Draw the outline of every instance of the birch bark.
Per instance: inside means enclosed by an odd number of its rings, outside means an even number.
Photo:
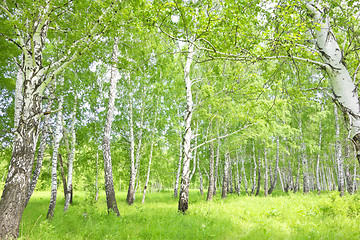
[[[220,154],[220,146],[221,142],[220,138],[218,138],[218,142],[217,146],[216,155],[215,167],[214,174],[214,191],[213,195],[216,195],[217,191],[217,187],[218,183],[217,185],[218,177],[218,170]],[[218,135],[219,137],[219,134]]]
[[[321,193],[320,178],[320,155],[321,151],[322,137],[322,130],[321,119],[319,122],[319,143],[318,141],[319,153],[317,154],[316,171],[316,188],[319,194]],[[321,111],[323,111],[323,105],[321,105]]]
[[[178,191],[180,175],[182,163],[182,153],[183,155],[182,146],[182,131],[180,130],[178,130],[179,138],[179,158],[177,168],[176,178],[174,188],[174,197],[177,198],[178,196]],[[179,120],[180,118],[180,106],[178,106],[177,111],[178,111],[177,114],[179,116]],[[181,125],[180,120],[179,121],[179,128]]]
[[[360,105],[358,95],[358,88],[354,81],[351,77],[347,68],[342,51],[338,43],[332,30],[329,16],[326,9],[322,4],[322,1],[304,1],[308,10],[311,12],[311,16],[314,22],[320,28],[315,28],[314,30],[316,41],[316,46],[320,53],[320,56],[326,67],[325,68],[329,78],[334,100],[341,106],[341,110],[348,115],[349,130],[350,136],[355,146],[357,159],[360,163]]]
[[[157,118],[158,110],[156,111],[154,119],[153,131],[152,136],[150,152],[148,165],[148,169],[147,174],[146,181],[144,186],[143,195],[142,203],[146,202],[145,201],[145,197],[148,184],[150,176],[151,167],[153,151],[153,147],[155,139],[155,131]],[[157,110],[158,109],[158,102],[157,100]]]
[[[21,50],[22,60],[20,68],[22,76],[22,86],[16,86],[16,89],[21,89],[22,93],[22,103],[13,144],[13,150],[8,173],[0,203],[0,238],[17,238],[19,234],[19,226],[23,212],[27,202],[27,192],[29,188],[38,137],[38,128],[41,116],[43,115],[41,107],[43,94],[48,84],[52,82],[56,76],[72,62],[76,60],[79,56],[92,46],[95,40],[94,36],[99,34],[105,28],[103,16],[108,14],[113,7],[113,3],[108,7],[98,19],[89,33],[82,39],[74,43],[61,58],[46,66],[43,65],[42,57],[44,48],[47,42],[46,40],[50,21],[54,20],[52,15],[67,4],[60,6],[53,6],[54,2],[49,0],[45,0],[36,11],[39,14],[33,15],[27,15],[28,9],[16,8],[16,13],[12,13],[12,9],[9,9],[5,1],[2,5],[1,11],[7,20],[11,21],[12,25],[17,36],[16,43]],[[19,19],[24,17],[29,16],[25,21],[30,22],[32,27],[30,32]]]
[[[213,196],[214,192],[214,147],[212,142],[210,142],[209,145],[210,158],[209,159],[209,184],[207,196],[207,201],[212,201]]]
[[[222,197],[223,199],[227,198],[228,183],[229,175],[228,177],[229,169],[229,160],[228,151],[225,155],[224,170],[223,178],[222,189]]]
[[[189,43],[189,47],[185,65],[184,70],[184,78],[186,90],[186,105],[187,105],[186,109],[185,122],[185,129],[183,141],[183,154],[184,158],[183,161],[182,180],[181,178],[180,194],[178,208],[179,211],[184,212],[188,209],[189,188],[190,182],[189,176],[190,172],[190,162],[192,157],[191,148],[191,144],[192,134],[191,125],[193,110],[193,104],[191,87],[192,83],[191,84],[190,73],[191,65],[195,53],[193,44]]]
[[[126,200],[129,205],[132,205],[134,200],[134,196],[136,172],[135,161],[135,141],[134,134],[133,113],[133,95],[132,91],[130,91],[129,96],[129,127],[130,139],[129,137],[130,145],[130,169],[129,178],[130,176],[128,191]],[[129,87],[130,85],[130,76],[128,80],[129,82]]]
[[[267,151],[266,146],[264,149],[264,155],[265,167],[264,182],[264,194],[266,198],[268,195],[268,166]]]
[[[27,193],[27,197],[26,206],[33,193],[36,186],[36,184],[40,175],[41,170],[45,151],[46,143],[47,139],[49,135],[48,133],[49,129],[49,122],[50,114],[46,114],[43,121],[43,126],[41,135],[40,144],[38,151],[36,163],[35,167],[30,183],[29,189]],[[53,96],[52,93],[46,109],[47,112],[50,112],[53,101]]]
[[[111,74],[110,78],[109,99],[106,119],[104,128],[104,132],[102,145],[104,166],[104,170],[105,186],[107,206],[108,212],[113,211],[119,216],[120,214],[117,206],[114,187],[113,181],[112,166],[111,157],[110,142],[111,128],[114,117],[115,102],[117,91],[117,82],[120,77],[118,72],[116,63],[118,59],[118,38],[114,38],[114,43],[113,48],[112,59]]]
[[[67,184],[65,200],[64,207],[64,211],[67,211],[70,203],[72,203],[72,198],[73,190],[72,183],[73,167],[73,163],[75,156],[76,135],[75,127],[76,121],[76,99],[75,97],[74,108],[72,113],[71,132],[71,150],[68,162],[68,167]]]
[[[141,104],[141,110],[140,125],[140,129],[138,135],[138,142],[136,150],[135,163],[135,178],[137,178],[137,183],[135,188],[132,192],[133,192],[133,201],[135,200],[135,196],[139,181],[140,173],[140,161],[142,144],[143,126],[144,119],[145,103],[146,90],[144,90],[143,94],[143,98]],[[131,192],[130,189],[128,192]],[[130,205],[133,203],[129,203]],[[134,139],[133,139],[134,141],[136,140]]]
[[[52,158],[51,182],[51,195],[49,207],[47,215],[47,219],[52,219],[54,216],[54,210],[56,205],[57,189],[57,163],[58,153],[60,142],[62,138],[62,110],[60,110],[57,114],[57,119],[56,128],[54,136],[54,146]],[[62,94],[59,98],[59,106],[58,104],[59,109],[62,109],[63,105],[64,98]],[[63,84],[63,78],[60,79],[61,83],[61,87]]]
[[[334,108],[335,126],[335,140],[336,138],[335,145],[335,155],[337,167],[338,184],[340,193],[340,197],[344,195],[344,173],[343,162],[341,145],[340,140],[340,129],[338,115],[337,107],[335,104]]]
[[[261,181],[261,156],[260,151],[259,149],[258,162],[257,170],[258,178],[256,192],[256,194],[254,195],[258,196],[260,191]]]

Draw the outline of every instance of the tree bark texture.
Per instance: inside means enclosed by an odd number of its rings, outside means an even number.
[[[118,38],[114,38],[114,42],[112,59],[111,74],[110,78],[109,99],[107,113],[104,130],[103,140],[102,145],[104,166],[104,170],[105,186],[107,206],[108,212],[112,211],[119,216],[120,214],[117,206],[114,187],[113,181],[112,166],[111,157],[110,142],[111,128],[114,117],[115,101],[116,96],[117,92],[117,82],[120,77],[117,68],[118,48],[117,43],[118,45]]]
[[[56,205],[57,189],[57,161],[60,142],[62,138],[63,134],[62,133],[62,111],[60,110],[57,115],[56,129],[54,135],[54,143],[52,159],[51,182],[51,195],[49,207],[47,215],[47,219],[52,219],[54,216],[54,210]],[[62,109],[63,105],[64,98],[62,94],[59,98],[59,109]],[[61,78],[61,85],[63,85],[63,78]]]
[[[41,170],[45,151],[46,143],[47,139],[49,135],[49,122],[50,114],[46,114],[44,118],[43,123],[41,134],[40,144],[37,155],[36,165],[33,173],[32,176],[29,188],[27,195],[27,201],[26,206],[33,193],[40,175]],[[48,103],[46,110],[48,112],[50,112],[53,101],[53,96],[51,93],[51,97]]]
[[[207,196],[207,201],[212,201],[213,196],[214,192],[214,147],[212,142],[210,142],[209,145],[210,158],[209,159],[209,184]]]
[[[260,149],[259,152],[258,158],[257,171],[257,178],[258,176],[257,183],[256,194],[254,195],[258,196],[260,192],[261,180],[261,158]]]
[[[179,138],[179,156],[177,168],[175,184],[174,185],[174,197],[176,198],[178,197],[178,193],[179,183],[181,169],[182,163],[182,153],[183,155],[182,142],[183,138],[182,137],[182,131],[180,130],[178,130]],[[177,114],[179,118],[179,128],[181,127],[180,116],[180,106],[178,106],[177,110]]]
[[[344,185],[345,187],[344,180],[344,171],[342,153],[342,149],[340,141],[340,129],[338,115],[337,107],[335,104],[334,108],[335,126],[335,140],[336,138],[335,145],[335,154],[337,167],[338,175],[337,173],[338,179],[338,184],[340,193],[340,197],[344,195]]]
[[[191,87],[192,83],[190,77],[190,73],[191,65],[195,53],[193,44],[189,43],[189,47],[185,65],[184,70],[184,77],[186,92],[186,104],[185,125],[185,129],[183,141],[183,165],[179,199],[178,210],[184,213],[188,209],[189,201],[189,190],[190,180],[189,176],[190,172],[190,162],[192,158],[191,145],[192,134],[191,125],[193,111],[193,107],[192,92]]]
[[[66,193],[64,207],[64,211],[67,211],[70,203],[72,203],[73,186],[72,185],[73,166],[73,162],[75,157],[76,133],[75,127],[76,121],[76,99],[75,97],[74,108],[72,114],[71,131],[70,129],[71,135],[71,150],[70,155],[68,161],[68,175]]]
[[[129,184],[126,201],[130,205],[132,205],[134,201],[135,189],[136,172],[135,159],[135,140],[134,133],[133,112],[133,95],[132,90],[130,90],[129,97],[129,127],[130,139],[129,137],[130,145],[129,153],[130,155],[130,165],[129,180]],[[130,85],[130,78],[128,79],[129,83],[129,87]]]
[[[213,195],[216,195],[217,191],[218,174],[218,170],[220,154],[220,147],[221,141],[218,137],[218,141],[216,153],[216,157],[214,173],[214,191]]]
[[[264,160],[265,164],[264,168],[265,166],[264,182],[264,196],[267,197],[268,195],[268,166],[267,151],[266,146],[264,149]]]
[[[229,157],[227,152],[225,155],[224,168],[224,170],[222,186],[222,197],[223,199],[227,198],[228,185],[229,175],[228,177],[229,171]]]
[[[311,16],[314,22],[319,27],[314,29],[316,41],[316,46],[319,51],[322,60],[325,66],[326,71],[329,77],[334,100],[341,106],[341,110],[348,115],[348,119],[350,135],[355,146],[357,159],[360,163],[360,104],[358,96],[358,88],[354,81],[350,75],[345,62],[343,53],[336,39],[331,27],[331,22],[326,8],[322,5],[322,1],[304,1],[308,10],[311,12]]]

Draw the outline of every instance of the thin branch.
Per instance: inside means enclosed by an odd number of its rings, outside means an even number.
[[[22,46],[17,43],[16,41],[11,38],[10,38],[4,34],[2,33],[0,33],[0,36],[3,36],[8,40],[13,43],[21,50],[23,50]]]
[[[272,56],[270,57],[263,57],[258,60],[267,59],[273,59],[290,58],[295,59],[303,61],[314,64],[327,69],[332,67],[327,64],[317,61],[305,58],[293,56]]]
[[[311,51],[314,52],[319,53],[321,52],[317,50],[317,49],[309,47],[309,46],[304,45],[295,43],[295,46],[301,47]]]
[[[253,124],[246,125],[240,129],[228,134],[220,136],[204,142],[198,145],[191,149],[191,151],[193,151],[198,148],[206,144],[214,141],[220,139],[225,138],[227,137],[235,134],[253,125],[257,125],[255,124],[257,123]]]

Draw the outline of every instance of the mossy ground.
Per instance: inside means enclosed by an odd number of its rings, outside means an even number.
[[[101,194],[97,203],[92,202],[85,193],[74,192],[74,203],[65,214],[62,209],[64,202],[63,195],[59,191],[54,220],[50,221],[45,219],[48,208],[50,192],[35,192],[24,213],[21,225],[20,235],[21,239],[360,239],[360,195],[339,197],[337,192],[329,193],[304,195],[300,193],[292,194],[274,193],[270,198],[230,194],[226,200],[221,200],[219,193],[211,203],[206,202],[206,196],[201,196],[196,190],[190,191],[190,204],[188,212],[184,215],[177,212],[177,201],[170,190],[159,193],[148,193],[146,199],[146,204],[141,204],[141,195],[137,192],[137,197],[133,206],[128,206],[125,201],[126,193],[117,193],[118,205],[121,216],[117,217],[113,214],[108,214],[106,208],[105,194]]]

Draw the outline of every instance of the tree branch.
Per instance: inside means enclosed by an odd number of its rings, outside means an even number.
[[[259,58],[259,60],[266,59],[275,59],[290,58],[303,61],[314,64],[327,69],[331,68],[332,67],[327,64],[317,61],[305,58],[293,56],[272,56],[270,57],[265,57]]]
[[[204,142],[198,145],[191,149],[191,151],[193,151],[198,148],[206,144],[214,141],[220,139],[228,137],[237,133],[253,125],[257,125],[255,124],[248,124],[250,125],[246,125],[240,129],[228,134],[220,136]]]

